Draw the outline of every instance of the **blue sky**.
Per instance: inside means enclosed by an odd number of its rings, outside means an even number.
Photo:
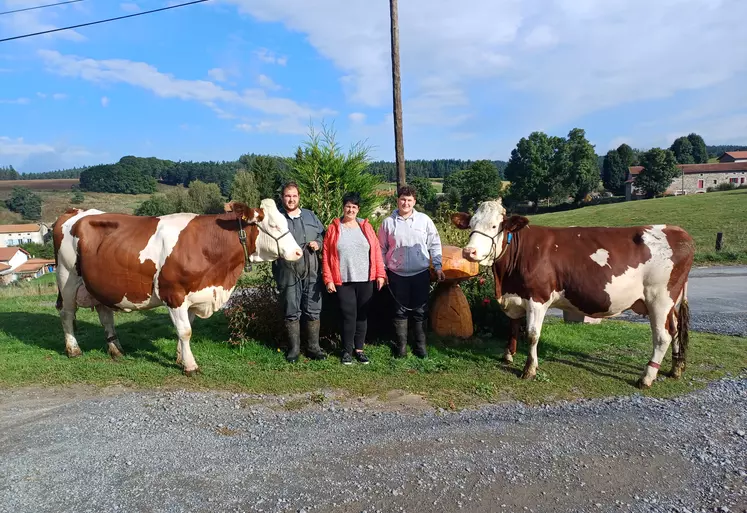
[[[116,161],[123,155],[154,156],[179,160],[232,160],[247,152],[290,155],[306,137],[311,122],[318,129],[322,120],[333,125],[343,146],[365,139],[372,147],[372,159],[394,160],[389,45],[388,3],[384,0],[211,0],[206,3],[79,29],[0,43],[0,165],[12,165],[23,173]],[[405,158],[508,159],[517,141],[536,129],[563,136],[573,127],[582,127],[600,155],[625,141],[635,147],[669,146],[675,137],[696,131],[710,144],[747,144],[747,33],[742,24],[727,21],[747,19],[747,2],[740,0],[400,0],[400,20]],[[163,0],[117,1],[86,0],[75,4],[0,16],[0,38],[167,6]],[[0,0],[0,11],[49,3],[38,0]]]

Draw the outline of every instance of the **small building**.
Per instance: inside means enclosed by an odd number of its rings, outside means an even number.
[[[0,247],[12,247],[27,243],[34,243],[43,244],[46,236],[49,230],[44,224],[38,223],[32,224],[20,224],[0,225]]]
[[[747,162],[747,151],[733,151],[731,152],[726,152],[719,156],[718,161],[722,163]]]
[[[723,183],[731,183],[737,186],[747,185],[747,160],[743,162],[700,164],[690,164],[678,165],[682,172],[681,176],[675,178],[665,192],[665,195],[677,195],[705,193],[709,187],[715,187]],[[634,166],[629,168],[628,178],[626,182],[626,200],[637,199],[645,195],[634,187],[634,178],[643,170],[643,166]]]
[[[55,260],[50,259],[34,258],[24,249],[17,247],[9,247],[5,248],[0,248],[0,285],[6,285],[15,281],[23,279],[33,279],[55,271],[56,267]]]

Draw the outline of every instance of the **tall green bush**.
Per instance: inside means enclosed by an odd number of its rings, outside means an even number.
[[[335,132],[323,125],[321,133],[316,133],[311,126],[308,141],[298,148],[294,157],[285,159],[290,170],[290,178],[298,182],[302,206],[313,210],[325,226],[342,213],[341,199],[345,192],[353,191],[360,194],[361,200],[359,217],[368,218],[382,201],[376,193],[377,186],[381,181],[380,177],[367,173],[369,158],[369,148],[360,142],[352,145],[346,155],[335,140]]]

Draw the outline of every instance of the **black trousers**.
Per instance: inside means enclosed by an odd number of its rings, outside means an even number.
[[[387,273],[389,283],[389,287],[395,299],[394,306],[395,311],[394,316],[395,319],[407,319],[411,314],[413,321],[420,322],[425,321],[428,311],[428,302],[430,290],[430,271],[426,270],[415,275],[409,276],[401,276],[388,270]]]
[[[342,319],[341,335],[344,351],[352,355],[353,348],[362,350],[367,332],[367,321],[369,309],[373,295],[375,284],[374,280],[364,282],[348,282],[336,287]]]

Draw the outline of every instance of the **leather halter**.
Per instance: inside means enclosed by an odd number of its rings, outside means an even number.
[[[243,228],[241,215],[237,219],[239,227],[238,236],[244,252],[244,272],[250,272],[252,268],[249,257],[247,244],[246,243],[246,233]],[[280,247],[279,240],[290,233],[290,230],[288,230],[277,237],[276,237],[263,228],[259,223],[252,223],[257,226],[259,230],[263,232],[276,242],[278,258],[280,257]]]
[[[495,236],[491,236],[485,233],[478,230],[472,230],[470,233],[470,238],[474,234],[478,234],[486,237],[491,240],[491,247],[490,251],[487,256],[486,259],[490,258],[494,253],[498,253],[497,248],[497,238],[504,232],[503,228],[497,232]],[[502,258],[505,254],[507,252],[508,248],[511,243],[513,236],[512,232],[508,232],[507,237],[507,242],[502,251],[497,256],[494,260],[495,263]]]

